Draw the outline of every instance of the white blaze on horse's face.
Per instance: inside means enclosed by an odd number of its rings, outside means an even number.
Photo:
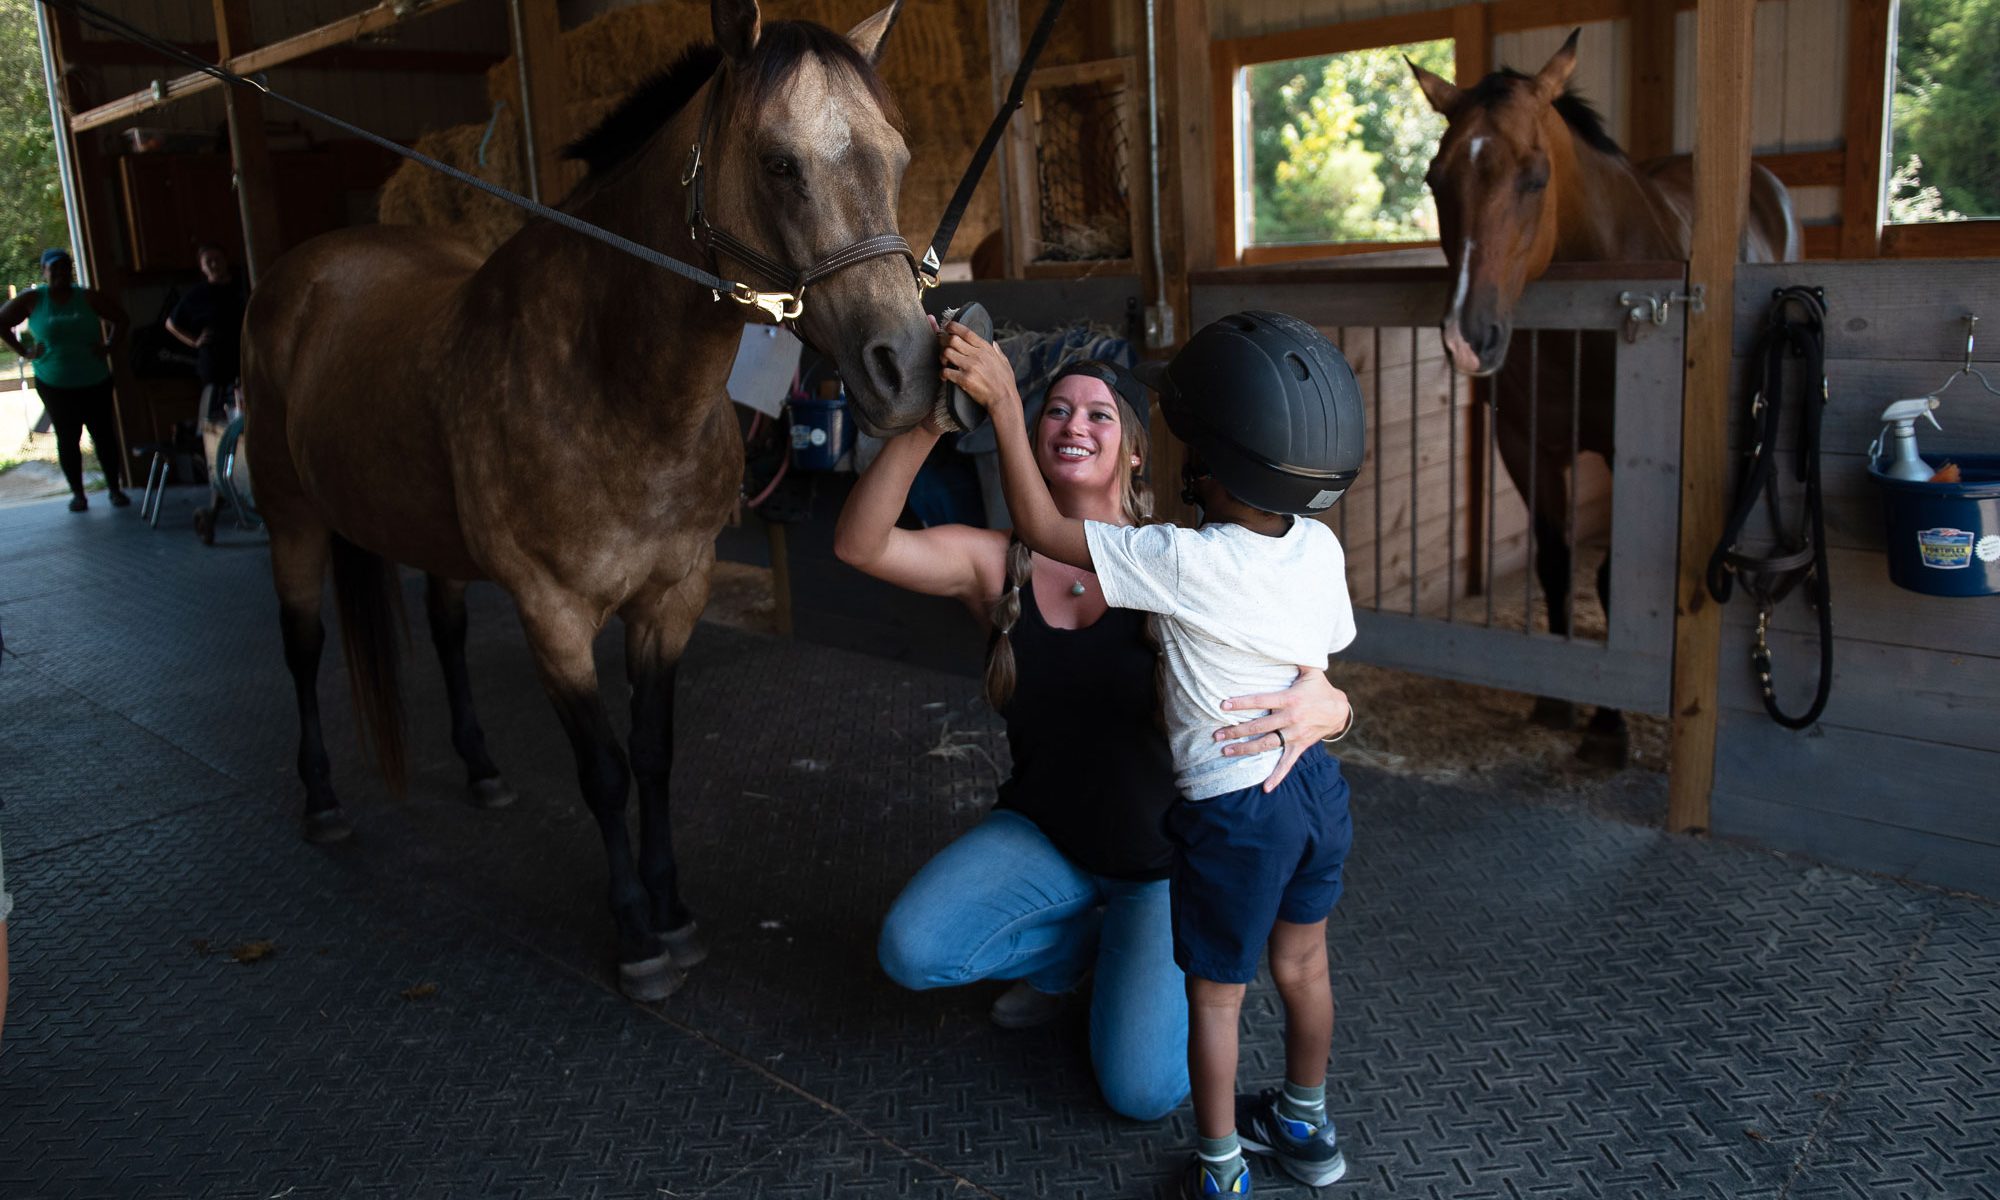
[[[1560,133],[1561,119],[1553,107],[1574,68],[1575,34],[1535,77],[1499,72],[1464,91],[1413,64],[1413,71],[1430,104],[1449,121],[1426,177],[1437,207],[1441,239],[1454,280],[1453,293],[1440,329],[1454,368],[1471,375],[1491,375],[1504,364],[1512,327],[1512,311],[1526,285],[1548,268],[1557,244],[1558,205],[1548,198],[1566,140],[1551,134],[1552,125]]]

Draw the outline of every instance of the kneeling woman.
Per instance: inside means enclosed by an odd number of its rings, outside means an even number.
[[[993,1006],[995,1023],[1017,1028],[1049,1019],[1093,971],[1089,1043],[1099,1086],[1112,1109],[1138,1120],[1158,1119],[1187,1096],[1185,983],[1172,955],[1163,815],[1176,796],[1172,759],[1157,715],[1156,648],[1142,613],[1107,609],[1094,575],[1033,554],[1006,532],[947,525],[913,532],[895,527],[911,484],[940,434],[928,423],[889,442],[854,489],[840,518],[835,550],[842,560],[878,578],[921,593],[957,597],[992,634],[987,693],[1004,718],[1014,767],[991,813],[923,866],[885,918],[878,951],[886,972],[901,985],[919,990],[995,979],[1020,981]],[[1078,363],[1059,374],[1039,415],[1029,416],[1036,459],[1064,515],[1122,524],[1149,520],[1151,497],[1138,478],[1147,453],[1143,395],[1104,363]],[[1273,783],[1305,747],[1345,726],[1347,703],[1318,670],[1303,669],[1298,683],[1281,696],[1243,697],[1231,706],[1272,713],[1228,731],[1237,740],[1217,753],[1288,750]]]

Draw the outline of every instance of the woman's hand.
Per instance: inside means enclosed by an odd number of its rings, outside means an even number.
[[[1322,739],[1346,731],[1354,717],[1346,694],[1331,685],[1322,669],[1301,666],[1296,682],[1284,692],[1238,697],[1223,701],[1224,710],[1270,710],[1267,714],[1250,721],[1221,728],[1214,733],[1216,743],[1227,742],[1220,753],[1232,757],[1282,750],[1281,759],[1263,785],[1263,791],[1272,791],[1281,783],[1301,755]]]
[[[998,348],[961,324],[952,321],[941,330],[944,362],[942,376],[948,382],[959,386],[977,403],[990,410],[1010,404],[1018,409],[1021,403],[1016,387],[1012,366]]]

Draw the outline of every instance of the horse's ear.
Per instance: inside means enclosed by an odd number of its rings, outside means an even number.
[[[898,19],[904,0],[895,0],[890,5],[867,18],[848,32],[847,37],[871,64],[878,64],[887,38]]]
[[[1537,74],[1535,82],[1536,91],[1542,100],[1551,103],[1561,96],[1575,68],[1577,45],[1581,31],[1579,27],[1573,31],[1563,44]]]
[[[757,0],[711,0],[712,25],[716,44],[728,59],[737,62],[745,61],[755,49],[760,35],[760,14]]]
[[[1461,90],[1434,73],[1420,66],[1405,56],[1405,60],[1433,109],[1439,113],[1448,116],[1457,105],[1462,95]]]

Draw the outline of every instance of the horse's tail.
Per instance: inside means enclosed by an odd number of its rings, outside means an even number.
[[[353,706],[362,736],[373,742],[379,770],[393,793],[402,795],[406,786],[405,717],[399,682],[399,639],[407,640],[407,625],[395,568],[379,556],[362,549],[338,535],[331,536],[331,561],[335,594]]]

